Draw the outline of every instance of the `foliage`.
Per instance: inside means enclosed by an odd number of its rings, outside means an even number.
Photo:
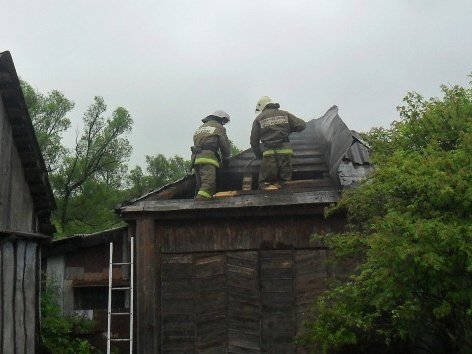
[[[452,87],[441,86],[445,97],[426,100],[417,93],[409,93],[404,100],[405,104],[398,108],[401,120],[393,123],[389,129],[373,129],[367,137],[374,150],[375,172],[360,188],[345,193],[338,204],[327,211],[327,216],[340,212],[347,214],[349,224],[345,233],[317,237],[325,242],[340,259],[357,258],[360,266],[348,281],[334,287],[318,302],[306,336],[302,340],[326,352],[381,352],[472,353],[472,104],[472,88]]]
[[[37,138],[47,167],[49,171],[53,171],[57,168],[62,156],[66,154],[67,151],[61,143],[61,134],[67,130],[70,126],[70,121],[65,115],[74,108],[74,103],[66,98],[61,92],[54,90],[45,95],[36,90],[25,81],[21,81],[21,85],[30,116],[36,131]]]
[[[67,234],[90,233],[121,226],[123,222],[119,216],[114,211],[114,206],[125,200],[127,195],[126,191],[108,184],[99,179],[90,178],[78,189],[76,194],[71,200],[68,211],[69,219],[65,230]]]
[[[46,276],[43,277],[47,280],[46,285],[41,298],[41,341],[44,348],[51,354],[85,354],[92,353],[93,348],[86,339],[81,338],[81,335],[90,331],[96,324],[92,321],[76,315],[72,316],[63,316],[61,312],[61,308],[59,304],[59,289],[56,281]]]
[[[111,117],[105,118],[107,107],[102,97],[95,97],[93,102],[83,116],[84,129],[76,138],[75,146],[69,150],[62,144],[62,133],[70,128],[70,120],[65,116],[74,108],[74,103],[66,98],[61,92],[54,90],[44,95],[22,80],[21,86],[43,155],[49,171],[49,176],[58,207],[52,216],[57,228],[59,236],[81,233],[88,233],[119,226],[123,222],[114,212],[114,207],[124,200],[138,197],[146,193],[185,176],[190,171],[190,161],[178,156],[167,158],[161,154],[146,157],[146,175],[141,167],[137,166],[129,172],[126,164],[132,149],[126,137],[131,130],[132,120],[127,110],[120,106],[112,112]],[[232,155],[241,151],[231,142]]]
[[[233,142],[233,141],[230,140],[229,143],[230,141],[231,155],[232,156],[233,156],[237,155],[242,152],[242,150],[236,146]]]
[[[71,217],[71,210],[80,208],[80,202],[83,202],[84,189],[88,186],[97,187],[97,183],[105,183],[101,187],[103,192],[108,187],[119,187],[121,176],[125,167],[124,163],[130,156],[131,148],[125,135],[131,131],[132,120],[127,110],[121,107],[115,109],[109,119],[103,116],[107,108],[102,97],[95,97],[94,102],[85,113],[83,118],[84,128],[81,136],[77,139],[74,151],[65,157],[56,173],[51,176],[51,180],[58,202],[58,211],[55,218],[62,233],[69,233],[73,230],[68,228],[70,221],[78,221],[76,217]]]
[[[144,175],[142,168],[140,166],[136,166],[135,168],[130,171],[127,177],[127,181],[129,186],[129,195],[128,199],[132,199],[143,195],[150,190],[149,186],[150,182],[149,180],[149,176]]]
[[[186,175],[190,168],[190,161],[185,161],[182,157],[176,156],[167,159],[161,154],[154,156],[146,156],[147,167],[147,171],[152,180],[151,185],[152,188],[155,188],[176,180]]]
[[[131,199],[137,197],[171,182],[175,181],[187,175],[190,170],[190,161],[176,155],[173,157],[167,158],[161,154],[153,156],[146,155],[146,162],[147,166],[146,170],[148,174],[145,175],[141,167],[137,166],[132,170],[130,172],[128,176],[129,190],[129,198]]]

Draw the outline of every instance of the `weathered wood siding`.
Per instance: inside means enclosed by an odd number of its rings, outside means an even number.
[[[12,238],[0,237],[0,349],[0,353],[35,353],[39,332],[39,269],[40,249],[36,240],[27,240]]]
[[[12,130],[4,109],[2,101],[0,99],[0,230],[7,230],[33,232],[35,227],[34,218],[35,218],[33,201],[31,195],[30,190],[25,178],[22,165],[19,154],[14,144],[12,134]]]
[[[147,227],[137,227],[137,262],[142,263],[137,268],[137,279],[142,285],[138,286],[136,302],[138,307],[145,301],[150,311],[137,310],[137,328],[138,352],[143,353],[303,353],[304,349],[294,344],[294,336],[301,333],[309,308],[320,293],[326,289],[326,280],[330,271],[326,263],[326,249],[312,244],[309,237],[315,232],[329,232],[342,229],[342,220],[325,221],[321,215],[304,216],[254,217],[239,218],[184,220],[159,220],[147,219]],[[152,220],[154,227],[148,226]]]
[[[95,303],[88,308],[77,308],[77,290],[85,288],[98,288],[108,291],[109,243],[113,241],[113,262],[129,262],[129,247],[127,230],[123,228],[115,230],[110,230],[92,235],[81,236],[79,235],[53,241],[49,247],[44,247],[42,253],[45,258],[48,277],[54,280],[55,285],[59,287],[61,297],[60,301],[63,315],[68,316],[75,314],[87,317],[95,322],[95,326],[90,332],[82,334],[96,349],[104,353],[106,352],[106,339],[103,334],[107,332],[108,317],[106,308],[101,307],[103,297],[95,299]],[[129,316],[113,316],[111,334],[113,338],[127,338],[129,334]],[[127,286],[129,283],[130,265],[114,266],[113,273],[113,286]],[[114,342],[111,346],[112,351],[124,353],[129,352],[129,342]],[[129,294],[127,294],[124,311],[129,308]]]

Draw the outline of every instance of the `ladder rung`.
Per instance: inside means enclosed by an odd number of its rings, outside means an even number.
[[[113,266],[118,265],[131,265],[131,262],[120,262],[116,263],[111,263]]]
[[[130,287],[112,287],[111,290],[129,290],[132,288]]]
[[[110,339],[110,341],[119,342],[123,342],[128,341],[129,343],[130,339]]]
[[[129,312],[112,312],[109,314],[114,315],[131,315],[131,313]]]

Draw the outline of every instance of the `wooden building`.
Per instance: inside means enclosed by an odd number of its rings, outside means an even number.
[[[53,241],[43,252],[45,267],[49,279],[53,279],[54,283],[58,288],[61,296],[60,305],[64,316],[79,315],[94,321],[96,325],[90,333],[86,333],[85,336],[93,346],[102,352],[106,352],[107,315],[108,295],[109,244],[113,241],[114,255],[114,262],[129,262],[130,252],[128,236],[126,227],[122,227],[91,234],[75,235]],[[112,338],[129,338],[129,318],[120,316],[113,319],[111,331]],[[121,290],[113,292],[112,311],[117,312],[129,312],[129,291]],[[113,276],[113,286],[129,286],[130,270],[129,266],[114,267]],[[115,352],[128,353],[129,343],[120,342],[112,344],[112,348]]]
[[[56,208],[46,169],[28,112],[10,52],[2,52],[0,56],[0,236],[0,353],[36,353],[39,337],[39,312],[41,244],[50,241],[50,236],[55,230],[50,221],[51,211]]]
[[[327,249],[309,241],[312,233],[324,233],[342,230],[345,222],[342,216],[329,219],[323,217],[323,208],[337,201],[343,188],[348,188],[368,173],[371,169],[367,148],[357,133],[350,131],[339,116],[337,107],[333,106],[323,117],[309,121],[306,130],[291,135],[295,153],[293,160],[294,181],[284,189],[272,192],[257,191],[257,177],[260,161],[254,160],[252,152],[248,150],[234,157],[227,168],[218,171],[218,191],[237,191],[234,196],[206,201],[194,201],[195,178],[191,175],[121,206],[118,211],[128,224],[129,232],[136,240],[136,283],[135,308],[137,353],[301,353],[305,350],[294,343],[294,338],[303,331],[303,322],[313,301],[325,289],[327,276],[339,270],[329,268],[326,262]]]

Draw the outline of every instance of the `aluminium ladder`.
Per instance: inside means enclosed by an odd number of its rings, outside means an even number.
[[[129,342],[129,353],[133,354],[133,298],[134,276],[134,238],[130,237],[130,255],[129,262],[113,262],[113,242],[110,243],[109,268],[108,302],[108,317],[107,340],[107,354],[110,354],[111,342]],[[111,321],[113,316],[129,316],[129,338],[111,338]],[[112,296],[115,290],[129,290],[129,312],[112,312]],[[113,266],[123,266],[128,264],[130,267],[130,273],[129,277],[130,281],[129,286],[124,286],[114,287],[112,282]]]

